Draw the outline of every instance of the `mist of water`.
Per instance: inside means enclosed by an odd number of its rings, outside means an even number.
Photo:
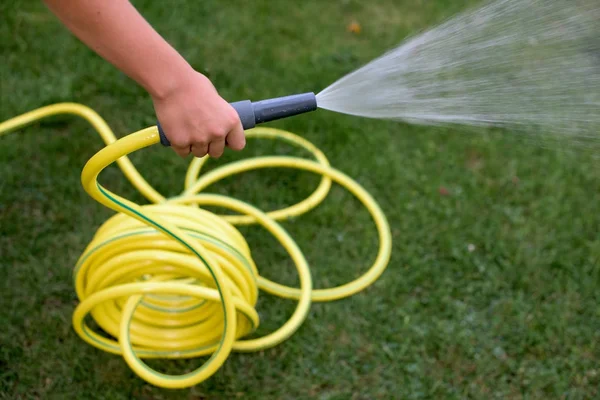
[[[398,120],[419,124],[456,124],[532,128],[537,132],[582,138],[600,139],[600,0],[496,0],[457,16],[434,28],[409,39],[396,48],[332,84],[317,95],[318,107],[338,112],[372,118]]]

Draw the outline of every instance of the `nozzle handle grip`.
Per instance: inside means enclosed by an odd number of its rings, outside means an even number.
[[[255,127],[256,123],[252,106],[252,103],[249,99],[248,100],[230,103],[232,107],[236,110],[241,120],[243,129],[247,130]],[[160,142],[163,146],[168,147],[171,145],[163,130],[159,122],[157,122],[157,126],[159,133],[160,138]]]
[[[307,93],[299,94],[253,102],[246,100],[230,103],[238,114],[244,130],[252,129],[258,124],[317,110],[317,103],[315,94],[311,92]],[[161,145],[168,147],[170,143],[165,134],[159,122],[157,122]]]

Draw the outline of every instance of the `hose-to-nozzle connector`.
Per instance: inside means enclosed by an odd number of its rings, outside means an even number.
[[[258,124],[288,117],[316,110],[317,108],[317,101],[314,93],[311,92],[307,93],[293,95],[254,102],[247,100],[230,103],[237,112],[239,116],[244,130],[253,128]],[[171,146],[161,127],[160,123],[157,123],[161,143],[165,146]]]
[[[316,110],[317,106],[316,97],[314,93],[305,93],[253,102],[249,100],[236,102],[231,104],[239,114],[244,129],[251,129],[257,124],[263,123],[304,113]]]

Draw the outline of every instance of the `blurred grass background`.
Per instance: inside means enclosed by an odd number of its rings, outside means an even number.
[[[100,224],[113,213],[86,196],[78,179],[85,163],[103,144],[86,122],[68,116],[49,119],[0,139],[0,394],[9,399],[305,399],[442,399],[592,399],[600,395],[598,286],[600,279],[599,161],[592,153],[535,145],[509,132],[412,126],[319,112],[269,124],[302,135],[322,149],[334,166],[358,180],[380,203],[392,226],[394,239],[392,261],[377,284],[349,300],[314,305],[308,319],[296,335],[278,347],[258,354],[234,354],[209,381],[188,390],[169,391],[152,387],[133,374],[120,357],[102,353],[80,341],[69,322],[76,303],[70,270]],[[280,1],[139,1],[133,1],[146,18],[201,72],[207,75],[227,100],[259,99],[322,89],[340,77],[415,34],[478,2],[465,0],[395,1],[390,0]],[[87,104],[103,116],[119,137],[154,123],[155,118],[149,97],[139,87],[72,37],[38,1],[18,0],[0,3],[0,121],[54,102],[71,101]],[[284,224],[311,262],[316,287],[344,283],[366,269],[376,253],[376,235],[367,213],[338,187],[316,211]],[[231,179],[210,189],[241,198],[266,209],[288,205],[310,193],[319,179],[309,174],[278,170],[254,172]],[[157,145],[132,156],[135,165],[159,191],[171,197],[181,191],[187,162]],[[243,229],[262,274],[281,282],[295,284],[295,274],[283,251],[264,232],[252,227]],[[263,295],[259,304],[263,334],[279,326],[291,313],[295,304]],[[251,140],[243,153],[229,154],[212,165],[254,155],[291,153],[295,151],[278,143]],[[103,185],[135,201],[143,202],[114,166],[101,176]],[[151,363],[162,371],[179,374],[200,365],[202,360]]]

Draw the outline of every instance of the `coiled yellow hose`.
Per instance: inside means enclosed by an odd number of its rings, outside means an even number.
[[[166,199],[144,180],[126,155],[159,142],[157,127],[146,128],[117,140],[105,121],[92,109],[76,103],[60,103],[35,110],[1,123],[0,136],[42,118],[60,114],[72,114],[84,118],[96,129],[106,145],[87,162],[80,177],[83,187],[93,199],[118,212],[101,226],[79,259],[74,270],[74,283],[79,302],[72,319],[75,332],[86,342],[104,351],[121,355],[136,374],[150,383],[163,388],[185,388],[202,382],[218,370],[232,351],[256,351],[275,346],[290,337],[300,326],[309,312],[311,301],[329,301],[351,296],[373,283],[384,271],[389,261],[391,249],[391,235],[387,220],[377,203],[360,185],[344,174],[332,168],[323,153],[309,142],[289,132],[261,127],[246,131],[247,138],[279,139],[308,150],[316,161],[293,157],[260,157],[234,162],[217,168],[199,178],[200,171],[207,158],[193,159],[186,174],[184,191],[177,197]],[[375,261],[366,273],[349,283],[329,289],[313,289],[310,270],[301,250],[277,221],[302,214],[317,206],[328,194],[332,181],[342,185],[360,200],[369,211],[378,230],[380,245]],[[229,176],[262,168],[294,168],[322,175],[321,183],[312,195],[295,205],[281,210],[266,213],[249,204],[226,196],[200,193],[206,187]],[[299,273],[300,287],[294,288],[275,283],[261,276],[252,259],[248,244],[234,225],[259,224],[269,231],[289,253]],[[274,332],[258,339],[244,339],[258,327],[259,319],[255,308],[259,289],[284,298],[297,300],[298,304],[291,318]],[[117,163],[127,178],[152,204],[138,205],[109,191],[97,182],[99,173],[113,162]],[[172,376],[153,370],[143,362],[144,358],[189,358],[212,355],[201,367],[187,374]],[[240,215],[220,215],[204,210],[200,206],[216,206],[236,212]],[[89,313],[102,330],[112,337],[94,331],[85,321]]]

